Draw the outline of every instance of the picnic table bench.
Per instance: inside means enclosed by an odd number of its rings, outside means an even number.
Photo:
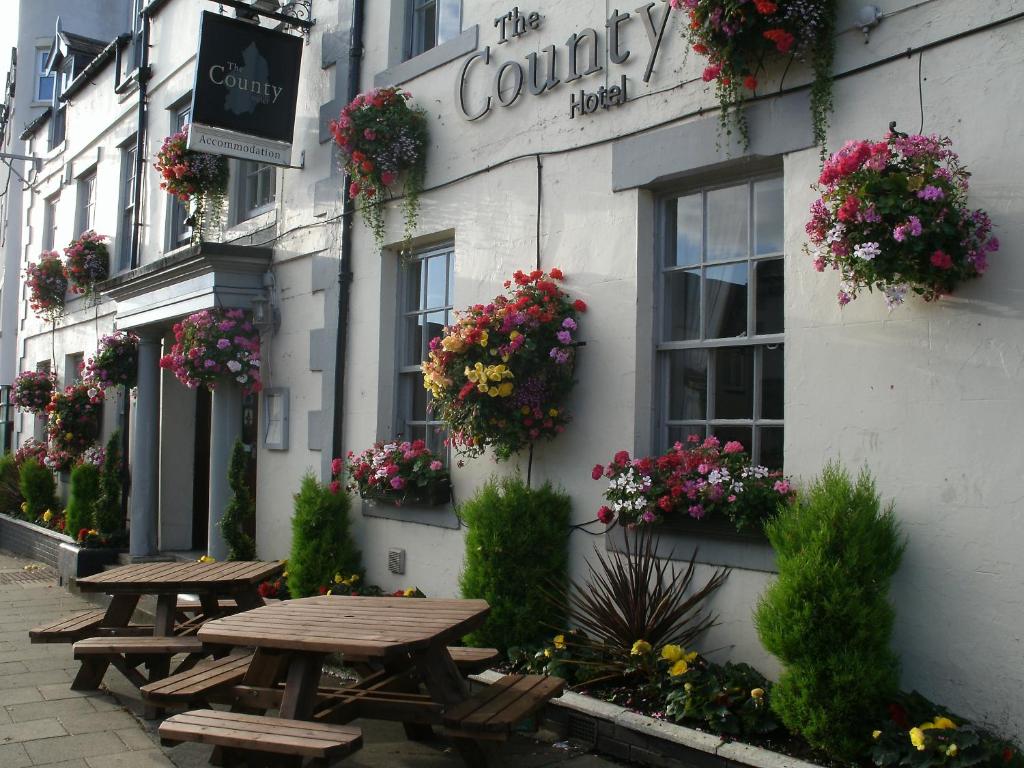
[[[203,670],[144,687],[144,694],[164,703],[191,697],[230,704],[233,713],[265,718],[267,710],[278,709],[287,729],[298,723],[343,725],[361,716],[403,722],[410,737],[419,737],[433,725],[444,728],[469,766],[487,765],[484,743],[508,738],[514,726],[563,691],[563,680],[538,676],[507,676],[493,686],[471,695],[453,656],[453,650],[470,664],[493,660],[493,649],[463,652],[448,646],[481,625],[489,609],[485,601],[324,596],[287,601],[205,622],[196,635],[207,646],[250,647],[256,649],[246,667],[243,656],[231,661],[203,662]],[[362,667],[362,678],[350,686],[326,687],[319,684],[325,656],[336,653]],[[211,715],[199,714],[196,719],[168,720],[161,727],[161,736],[176,741],[206,741],[203,725]],[[273,753],[261,740],[235,732],[215,742],[220,749]]]

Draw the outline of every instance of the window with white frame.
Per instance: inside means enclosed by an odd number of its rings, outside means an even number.
[[[59,198],[58,194],[44,200],[43,213],[42,236],[42,250],[47,251],[53,250],[56,242],[57,219],[56,210]]]
[[[171,196],[169,204],[169,248],[175,248],[188,243],[191,238],[191,228],[186,222],[189,215],[188,204],[181,201],[176,197]],[[180,106],[173,111],[171,128],[173,133],[180,131],[190,120],[190,104],[186,102],[183,106]]]
[[[397,389],[396,433],[407,440],[423,439],[429,449],[442,457],[446,456],[444,424],[431,413],[429,391],[424,388],[420,365],[427,357],[430,339],[441,335],[444,326],[452,322],[454,262],[454,247],[449,244],[417,253],[404,262],[401,268],[399,295]]]
[[[118,227],[119,239],[117,250],[117,271],[123,270],[131,267],[131,254],[134,223],[136,176],[137,172],[137,150],[134,138],[122,146],[121,153],[120,200],[120,219]]]
[[[96,184],[96,172],[92,171],[78,180],[77,188],[76,232],[79,234],[95,228]]]
[[[55,76],[47,72],[47,64],[49,57],[49,48],[37,48],[35,58],[35,89],[33,97],[35,101],[50,103],[53,96],[54,84]]]
[[[755,177],[726,185],[708,186],[664,199],[660,207],[660,261],[658,275],[657,377],[659,446],[663,449],[694,434],[741,442],[755,461],[774,469],[783,467],[784,226],[782,176]]]
[[[404,59],[410,59],[456,37],[461,33],[462,0],[406,0]]]
[[[276,167],[270,164],[249,160],[241,160],[237,165],[236,198],[236,213],[235,220],[239,222],[252,218],[271,209],[274,205],[276,193]]]

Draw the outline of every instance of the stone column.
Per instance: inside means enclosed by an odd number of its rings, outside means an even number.
[[[212,392],[211,415],[209,501],[208,554],[219,561],[226,559],[228,552],[219,524],[231,496],[231,490],[228,484],[228,472],[231,454],[235,441],[241,436],[242,420],[242,391],[240,386],[233,381],[221,381]]]
[[[159,498],[158,492],[160,397],[160,378],[159,359],[161,348],[161,337],[155,332],[140,333],[138,361],[137,397],[134,409],[134,433],[130,445],[131,489],[129,503],[130,531],[129,552],[132,557],[150,556],[157,553],[157,522]]]

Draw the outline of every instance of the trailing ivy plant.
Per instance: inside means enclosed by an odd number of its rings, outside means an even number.
[[[247,532],[253,523],[255,516],[255,507],[246,478],[249,454],[241,440],[236,440],[232,452],[228,474],[228,480],[232,495],[219,524],[229,551],[227,560],[254,560],[256,553],[255,541]]]

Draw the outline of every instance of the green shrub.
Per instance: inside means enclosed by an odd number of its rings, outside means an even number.
[[[123,465],[121,453],[121,431],[115,431],[109,438],[105,448],[105,460],[100,474],[99,494],[94,507],[93,527],[103,534],[116,534],[121,532],[124,526],[124,520],[122,510]],[[151,435],[141,439],[152,439]]]
[[[21,466],[19,477],[19,483],[21,494],[25,499],[24,518],[33,522],[48,510],[56,510],[58,506],[56,495],[56,483],[53,473],[35,458],[28,458]]]
[[[288,590],[293,597],[302,597],[317,594],[320,588],[329,586],[336,574],[362,574],[361,557],[350,534],[348,513],[350,508],[350,500],[347,494],[324,486],[310,473],[303,477],[300,490],[294,497],[295,513],[292,522],[292,546],[288,564]]]
[[[20,488],[20,475],[16,457],[9,452],[0,457],[0,512],[16,516],[21,515],[20,506],[23,500]]]
[[[460,513],[468,528],[465,540],[466,557],[460,581],[462,597],[487,600],[491,609],[485,624],[466,638],[471,645],[492,646],[504,651],[511,647],[529,644],[551,633],[553,627],[564,626],[565,614],[544,594],[556,585],[563,589],[567,586],[567,550],[571,502],[568,495],[554,490],[550,484],[532,490],[518,477],[488,481],[475,496],[460,505]]]
[[[254,560],[256,554],[255,541],[247,532],[255,517],[255,507],[245,476],[248,465],[249,455],[244,445],[239,439],[235,441],[229,466],[228,479],[232,492],[232,497],[225,510],[219,524],[229,551],[228,560]]]
[[[92,527],[94,509],[100,493],[100,470],[94,464],[83,463],[78,465],[71,471],[69,500],[66,512],[66,533],[73,538],[77,538],[79,531],[84,528],[88,529]]]
[[[755,624],[763,646],[782,661],[783,672],[772,692],[772,706],[786,727],[838,760],[851,761],[863,755],[870,746],[872,724],[898,689],[898,659],[889,647],[894,613],[887,599],[891,578],[898,568],[904,546],[891,505],[882,512],[875,484],[865,469],[854,483],[839,465],[829,464],[797,505],[784,509],[765,529],[776,554],[779,577],[766,591],[755,611]]]

